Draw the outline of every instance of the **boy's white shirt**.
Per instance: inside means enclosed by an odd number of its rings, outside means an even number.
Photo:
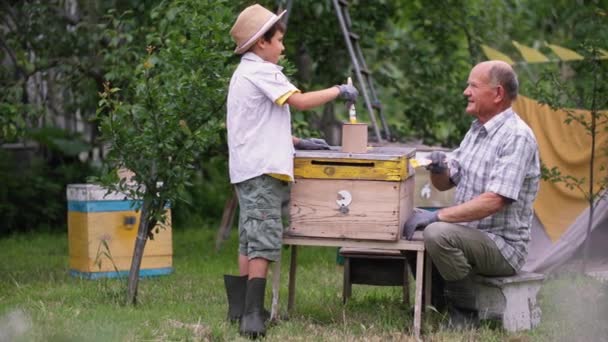
[[[287,104],[280,105],[276,102],[286,94],[299,91],[282,72],[282,67],[264,60],[252,52],[247,52],[242,57],[239,65],[233,74],[230,83],[227,101],[227,125],[229,156],[229,170],[231,183],[238,183],[265,174],[276,174],[285,175],[293,180],[293,159],[294,151],[292,138],[290,110]]]

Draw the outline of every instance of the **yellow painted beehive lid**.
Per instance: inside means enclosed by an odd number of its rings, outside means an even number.
[[[413,170],[409,164],[409,160],[415,156],[415,148],[393,148],[373,147],[366,153],[350,153],[331,150],[296,151],[294,161],[294,175],[296,179],[340,179],[394,181],[400,182],[413,175]]]

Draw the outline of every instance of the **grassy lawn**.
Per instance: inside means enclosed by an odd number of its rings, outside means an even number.
[[[14,236],[0,240],[0,341],[202,341],[245,340],[238,335],[238,326],[225,322],[226,302],[222,274],[236,274],[236,233],[232,235],[219,253],[214,250],[215,230],[207,227],[179,229],[174,232],[174,271],[173,275],[141,280],[139,288],[139,305],[135,307],[123,305],[126,281],[114,279],[88,280],[68,276],[67,235],[39,233]],[[266,340],[335,341],[367,340],[376,341],[406,341],[414,339],[404,325],[411,327],[410,309],[402,306],[400,288],[354,285],[352,298],[347,305],[342,305],[342,268],[336,264],[336,248],[299,248],[296,307],[292,315],[269,328]],[[440,329],[441,314],[432,311],[424,322],[425,340],[448,341],[606,341],[608,336],[608,292],[606,286],[587,278],[571,276],[548,279],[541,291],[540,300],[543,313],[541,326],[531,332],[508,334],[489,323],[474,331],[452,332]],[[282,312],[286,309],[288,262],[283,262],[281,296]],[[266,304],[270,306],[270,284],[267,285]],[[289,261],[288,250],[284,250],[283,260]]]

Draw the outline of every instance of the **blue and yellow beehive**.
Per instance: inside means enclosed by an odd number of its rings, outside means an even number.
[[[135,210],[136,200],[125,199],[125,194],[119,193],[113,193],[107,194],[107,190],[99,186],[91,184],[70,184],[67,188],[68,210],[69,268],[72,275],[93,279],[105,277],[118,277],[127,275],[130,268],[141,213]],[[168,274],[172,272],[172,236],[170,216],[170,210],[167,209],[167,223],[158,227],[158,233],[154,235],[154,240],[147,241],[140,271],[140,276],[151,276]]]

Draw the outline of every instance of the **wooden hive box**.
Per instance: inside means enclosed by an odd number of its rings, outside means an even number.
[[[416,170],[416,176],[414,196],[414,206],[431,210],[446,207],[453,205],[453,200],[455,192],[455,188],[445,191],[439,191],[433,186],[430,177],[430,172],[423,167]],[[422,151],[418,147],[416,150],[415,157],[419,160],[428,158],[433,149]],[[450,157],[450,151],[444,151],[446,153]]]
[[[365,153],[358,154],[334,151],[296,151],[294,163],[295,180],[291,191],[290,212],[290,223],[286,235],[296,237],[337,238],[341,239],[395,241],[400,238],[403,225],[411,214],[413,208],[414,174],[409,165],[409,159],[414,157],[415,150],[411,148],[388,148],[376,147]]]
[[[93,279],[105,277],[115,277],[126,276],[129,271],[138,228],[140,220],[140,213],[135,211],[135,200],[125,198],[125,194],[113,193],[106,195],[107,190],[99,186],[91,184],[71,184],[67,186],[68,214],[69,267],[71,275]],[[154,240],[147,241],[140,271],[140,276],[151,276],[168,274],[172,272],[172,235],[170,217],[170,209],[167,209],[168,222],[163,226],[159,226],[159,232],[154,236]]]

